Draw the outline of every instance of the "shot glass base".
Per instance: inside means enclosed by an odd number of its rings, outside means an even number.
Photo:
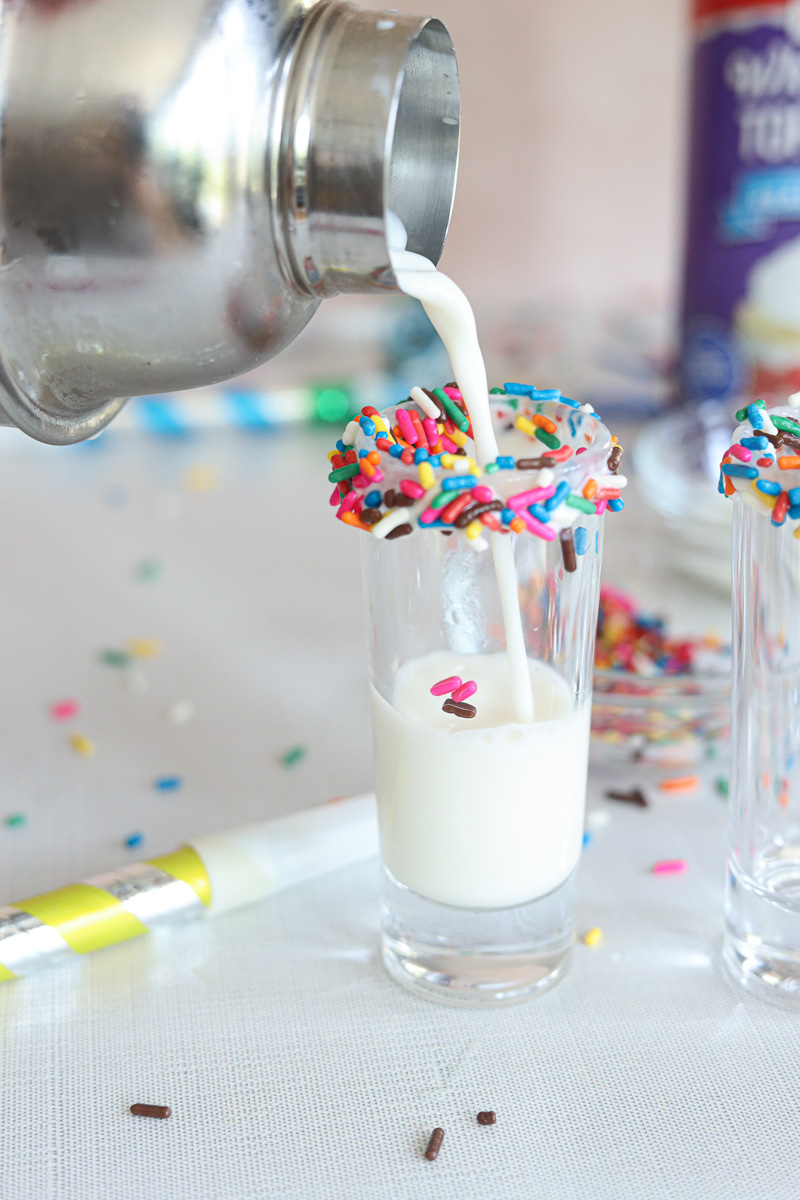
[[[734,980],[753,996],[787,1009],[800,1010],[800,859],[790,859],[785,855],[770,862],[772,869],[759,882],[746,877],[729,862],[726,895],[726,922],[722,953],[723,961]]]
[[[401,885],[384,868],[382,930],[382,960],[393,979],[419,996],[454,1006],[473,1008],[494,1008],[518,1003],[549,990],[566,973],[573,936],[576,871],[554,892],[522,905],[501,909],[463,909],[430,901]]]

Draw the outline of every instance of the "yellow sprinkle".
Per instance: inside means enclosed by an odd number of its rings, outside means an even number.
[[[466,445],[468,438],[466,434],[456,429],[449,435],[451,440],[459,447]]]
[[[219,470],[215,465],[199,463],[188,468],[183,477],[183,484],[186,490],[197,492],[210,490],[218,485],[220,476]]]
[[[584,936],[583,940],[586,945],[593,946],[597,945],[603,940],[603,932],[601,928],[597,927],[593,927]]]
[[[483,525],[480,520],[475,520],[468,524],[465,529],[466,536],[470,539],[475,539],[482,533]]]
[[[161,642],[153,638],[137,638],[128,643],[127,650],[131,656],[139,658],[153,658],[159,656],[162,650],[162,646]]]
[[[79,734],[75,733],[70,735],[69,742],[70,746],[80,755],[86,757],[90,757],[94,755],[96,751],[95,743],[89,739]]]
[[[339,452],[335,449],[328,452],[327,455],[328,461],[331,462],[334,456],[336,456]]]
[[[446,469],[452,469],[454,461],[454,455],[447,453],[441,455],[440,461],[442,466]]]
[[[378,414],[373,414],[372,419],[377,431],[385,436],[388,436],[394,442],[394,438],[389,433],[385,424]]]
[[[536,426],[528,419],[521,415],[516,418],[515,425],[523,432],[532,437],[535,435]]]
[[[428,461],[424,461],[419,464],[418,470],[420,485],[427,490],[432,489],[435,485],[435,478],[433,470]]]

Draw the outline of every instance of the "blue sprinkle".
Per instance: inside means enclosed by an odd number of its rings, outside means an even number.
[[[738,464],[724,464],[721,468],[723,474],[730,477],[739,477],[751,480],[757,479],[758,473],[757,469]]]
[[[365,458],[370,453],[367,449],[363,449],[358,451],[358,458],[361,459]]]
[[[719,494],[725,495],[724,476],[722,472],[720,471],[718,487]]]
[[[336,448],[340,453],[344,453],[348,448],[340,438],[336,443]]]
[[[414,463],[417,465],[424,461],[429,460],[430,456],[428,449],[421,447],[414,452]]]
[[[182,785],[182,777],[177,776],[168,776],[160,777],[154,780],[154,786],[156,790],[163,791],[172,791],[180,789]]]
[[[595,555],[599,554],[599,529],[595,535]]]
[[[449,476],[442,480],[441,486],[443,491],[456,491],[469,489],[477,485],[480,481],[477,477],[470,475]]]
[[[452,523],[448,526],[439,518],[437,518],[431,522],[423,525],[422,521],[418,517],[418,524],[424,528],[430,529],[431,528],[448,528],[452,529]]]
[[[608,501],[607,508],[613,512],[621,511],[624,507],[624,501],[620,498],[615,498]]]
[[[756,485],[757,490],[770,495],[779,495],[781,490],[780,484],[779,483],[767,480],[759,480]],[[795,491],[800,495],[800,489],[792,489]],[[791,501],[791,492],[790,494],[790,503]]]
[[[436,455],[430,456],[429,461],[431,467],[435,468],[439,468],[441,465],[441,453]]]
[[[593,839],[590,831],[586,830],[583,834],[582,844],[584,848],[588,847],[591,843]]]
[[[362,415],[359,422],[361,428],[365,435],[372,438],[376,432],[376,426],[373,420],[366,415]]]
[[[746,448],[753,450],[766,450],[769,445],[768,438],[761,436],[741,438],[741,445]]]
[[[800,504],[795,506],[790,506],[788,510],[788,515],[791,520],[795,520],[800,519]]]
[[[372,508],[377,507],[381,504],[382,499],[382,495],[379,490],[375,490],[368,493],[365,497],[365,505]]]
[[[580,408],[580,403],[576,400],[568,398],[562,395],[560,398],[560,402],[565,405],[571,407],[576,410]]]
[[[532,385],[526,385],[514,382],[507,382],[503,385],[504,389],[507,394],[523,396],[530,396],[535,389]]]
[[[750,404],[747,409],[748,417],[754,429],[759,429],[763,428],[764,421],[762,412],[760,410],[755,404]]]
[[[134,832],[124,839],[124,845],[130,849],[134,849],[142,845],[144,841],[144,834],[140,832]]]
[[[514,469],[515,465],[515,459],[511,456],[498,456],[497,461],[498,466],[502,469]]]
[[[537,389],[533,388],[530,392],[531,399],[538,402],[551,401],[560,401],[562,392],[558,389]]]
[[[587,529],[583,526],[579,526],[574,529],[573,536],[573,540],[576,554],[583,555],[587,552],[589,544],[589,534]]]
[[[181,413],[170,398],[153,396],[145,398],[140,398],[137,402],[137,412],[140,422],[148,432],[163,436],[186,436],[189,432],[189,427]]]
[[[390,456],[397,458],[401,457],[404,448],[397,443],[391,445],[389,452]]]
[[[795,506],[800,504],[800,487],[796,487],[788,490],[788,496],[790,505]]]
[[[528,506],[528,511],[539,521],[546,524],[550,522],[550,514],[544,505],[536,503]]]
[[[571,432],[573,437],[577,437],[577,433],[574,416],[570,413],[568,420]]]
[[[544,506],[548,512],[552,512],[561,505],[570,494],[570,485],[566,480],[562,480],[558,485],[553,496],[546,501]]]
[[[504,524],[508,525],[514,518],[517,515],[515,511],[509,508],[504,508],[501,513],[501,518]]]

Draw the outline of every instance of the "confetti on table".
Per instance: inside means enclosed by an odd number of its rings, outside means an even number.
[[[280,759],[281,764],[285,767],[289,767],[293,766],[303,759],[307,753],[307,748],[302,745],[297,745],[285,752]]]
[[[120,668],[124,668],[129,666],[131,661],[131,656],[126,652],[122,650],[112,649],[105,649],[98,652],[98,660],[105,665]]]
[[[593,835],[589,830],[585,830],[583,834],[582,845],[584,849],[590,846],[593,840]]]
[[[477,1113],[477,1122],[481,1125],[486,1126],[496,1124],[496,1113],[493,1111],[482,1111]]]
[[[69,741],[70,746],[80,755],[84,757],[90,757],[94,755],[96,751],[96,747],[94,742],[88,738],[78,733],[75,733],[70,736]]]
[[[23,813],[15,813],[7,816],[4,820],[5,825],[10,828],[22,828],[27,822],[27,815]]]
[[[689,775],[666,778],[661,780],[658,785],[661,791],[670,792],[684,792],[697,790],[700,784],[700,778],[696,775]]]
[[[723,777],[719,777],[715,783],[716,789],[720,796],[727,799],[729,792],[729,783],[727,778]]]
[[[132,657],[139,658],[153,658],[159,656],[162,651],[162,644],[158,639],[152,638],[137,638],[128,643],[127,650],[128,654]]]
[[[53,719],[57,721],[62,721],[69,720],[80,713],[80,705],[78,701],[73,699],[69,699],[56,702],[50,706],[50,714]]]
[[[684,873],[688,867],[688,863],[683,859],[675,859],[673,860],[663,860],[655,863],[652,868],[652,873],[657,875],[678,874]]]
[[[177,701],[170,705],[167,711],[168,720],[173,724],[178,725],[184,724],[191,720],[195,712],[195,707],[194,703],[188,700]]]
[[[603,932],[601,928],[597,927],[593,927],[584,935],[583,942],[589,946],[596,946],[603,940]]]
[[[134,569],[134,576],[137,581],[143,583],[148,583],[155,582],[161,575],[163,568],[162,564],[158,559],[150,558],[141,561]]]
[[[124,845],[129,849],[135,849],[142,845],[144,841],[144,834],[137,831],[127,836],[124,840]]]
[[[644,794],[639,787],[628,790],[608,790],[604,792],[604,796],[609,799],[619,802],[628,803],[641,807],[648,807],[648,802]]]
[[[183,782],[182,777],[175,775],[173,776],[165,776],[156,778],[153,785],[157,791],[175,791],[181,789]]]
[[[211,464],[198,463],[189,467],[183,475],[183,485],[186,490],[194,492],[208,491],[219,485],[220,473],[218,468]]]
[[[424,1156],[429,1161],[435,1161],[438,1157],[444,1138],[444,1129],[437,1127],[432,1131]]]
[[[137,1103],[130,1106],[130,1112],[134,1115],[160,1119],[164,1119],[169,1118],[172,1114],[171,1107],[141,1103]]]

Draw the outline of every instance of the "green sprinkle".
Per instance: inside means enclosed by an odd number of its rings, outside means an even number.
[[[328,479],[331,483],[336,483],[343,480],[352,478],[360,473],[360,465],[357,463],[353,463],[334,470],[329,474]]]
[[[154,582],[160,575],[162,571],[162,565],[159,560],[153,558],[144,560],[136,566],[134,573],[135,577],[139,582],[146,583]]]
[[[719,794],[723,797],[727,797],[729,792],[729,783],[727,778],[723,777],[719,777],[716,781],[716,788]]]
[[[773,416],[772,420],[774,424],[778,429],[796,436],[800,436],[800,424],[793,420],[785,417],[777,416]]]
[[[490,389],[490,395],[504,394],[504,389],[499,387],[494,387]]]
[[[346,388],[334,385],[315,389],[314,394],[314,415],[317,420],[326,423],[340,423],[350,416],[355,410],[355,403]]]
[[[595,514],[595,505],[591,502],[582,497],[572,494],[566,497],[565,502],[567,506],[577,509],[582,512],[590,514]]]
[[[280,762],[285,767],[289,767],[293,766],[304,758],[307,753],[306,747],[302,745],[298,745],[285,752],[281,757]]]
[[[130,665],[132,660],[130,655],[122,650],[107,649],[99,652],[98,657],[100,662],[106,665],[118,668],[124,668]]]
[[[469,428],[469,422],[466,416],[459,406],[440,388],[435,388],[433,393],[443,406],[447,414],[461,432],[466,432]]]
[[[536,427],[535,437],[550,449],[557,449],[561,447],[561,441],[554,435],[546,431],[540,427]]]
[[[500,469],[496,462],[487,463],[484,469],[487,474],[492,474],[497,473]]]
[[[735,419],[740,422],[748,418],[748,409],[749,405],[739,410],[735,414]],[[765,403],[761,398],[752,402],[757,407],[761,409],[765,409]]]
[[[431,502],[430,507],[437,509],[445,507],[454,497],[451,492],[440,492]]]
[[[5,825],[10,828],[19,828],[24,826],[27,822],[27,816],[22,813],[15,813],[6,817],[4,821]]]

